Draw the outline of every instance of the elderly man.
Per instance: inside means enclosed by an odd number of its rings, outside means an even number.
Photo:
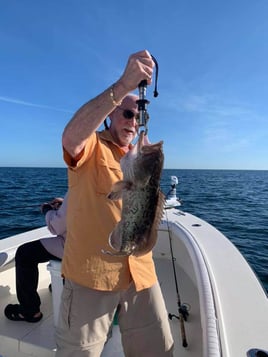
[[[57,357],[100,356],[116,310],[121,333],[124,352],[127,357],[150,357],[172,356],[173,344],[166,309],[155,271],[151,252],[139,257],[132,256],[112,256],[103,254],[102,250],[108,249],[108,237],[121,217],[122,201],[108,201],[107,196],[115,182],[122,179],[120,160],[131,147],[131,143],[137,133],[138,125],[136,119],[138,112],[136,100],[139,98],[131,93],[145,78],[150,86],[154,63],[148,51],[144,50],[130,56],[124,72],[119,80],[102,93],[81,107],[67,125],[63,134],[64,159],[68,166],[69,194],[67,217],[67,237],[63,259],[62,270],[65,281],[57,333]],[[108,115],[110,119],[110,124],[105,131],[96,132],[97,128],[103,123]]]

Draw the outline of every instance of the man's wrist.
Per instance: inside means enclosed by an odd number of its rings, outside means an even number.
[[[111,87],[113,93],[112,94],[117,105],[118,106],[120,106],[122,102],[125,97],[130,91],[125,85],[123,81],[124,80],[119,79],[118,81],[114,83]],[[110,97],[111,95],[111,89],[110,91]]]
[[[122,103],[122,101],[117,101],[116,98],[114,91],[114,89],[115,85],[113,84],[110,88],[110,96],[113,106],[117,107],[121,105]]]

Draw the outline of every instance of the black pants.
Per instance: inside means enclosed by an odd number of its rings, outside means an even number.
[[[59,260],[58,258],[48,252],[44,247],[39,240],[27,243],[20,246],[17,250],[15,258],[16,266],[16,288],[18,301],[21,306],[21,311],[26,315],[33,315],[40,311],[41,300],[37,291],[39,274],[38,268],[38,264],[41,263],[46,262],[52,259]]]

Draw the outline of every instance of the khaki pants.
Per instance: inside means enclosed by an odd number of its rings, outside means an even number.
[[[56,357],[100,357],[109,332],[117,306],[119,306],[118,321],[121,333],[124,352],[126,357],[169,357],[173,356],[173,341],[169,325],[167,313],[161,290],[158,283],[151,288],[136,292],[133,283],[127,290],[119,292],[110,292],[93,290],[76,284],[66,279],[63,292],[58,327],[56,332],[57,348]]]

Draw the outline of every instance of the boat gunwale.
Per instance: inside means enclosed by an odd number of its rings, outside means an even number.
[[[239,250],[227,237],[214,226],[194,215],[177,210],[177,212],[172,211],[173,216],[172,220],[193,239],[199,248],[207,268],[212,289],[215,306],[222,351],[222,356],[246,355],[248,351],[254,347],[266,350],[268,349],[268,341],[264,331],[268,331],[268,319],[264,317],[268,315],[268,299],[264,288],[251,267],[245,258]],[[251,298],[255,309],[250,309],[250,302]]]
[[[174,222],[170,219],[173,213],[177,214],[181,211],[169,211],[169,213],[162,221],[162,230],[164,225],[167,224],[167,231],[171,233],[171,239],[174,240],[174,235],[178,234],[181,241],[182,241],[191,259],[195,273],[197,288],[199,294],[200,308],[201,323],[203,334],[203,356],[212,357],[221,357],[222,355],[221,340],[219,334],[218,322],[214,298],[213,289],[208,269],[202,252],[193,235],[186,227],[176,220]],[[181,212],[182,216],[186,213]],[[177,255],[175,251],[173,255]]]

